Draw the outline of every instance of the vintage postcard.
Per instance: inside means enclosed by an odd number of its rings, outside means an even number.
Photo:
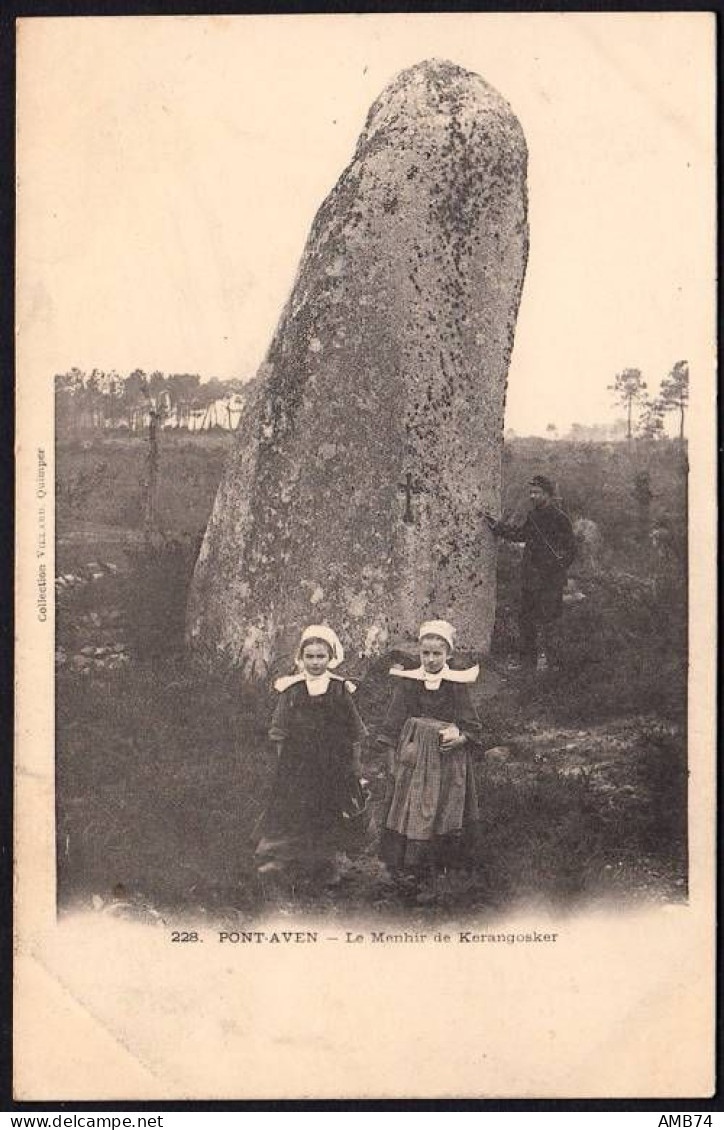
[[[715,17],[707,13],[28,18],[18,22],[17,405],[17,673],[15,1091],[16,1100],[705,1097],[714,1091],[715,543]]]

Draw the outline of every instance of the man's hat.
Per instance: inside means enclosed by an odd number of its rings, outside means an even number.
[[[551,479],[541,474],[532,476],[529,485],[538,487],[550,496],[555,496],[555,487]]]

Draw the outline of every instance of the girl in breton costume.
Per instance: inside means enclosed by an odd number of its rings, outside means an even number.
[[[454,648],[454,628],[444,619],[422,623],[419,632],[421,666],[411,671],[395,667],[390,672],[397,684],[378,739],[388,747],[388,765],[394,781],[380,848],[381,857],[394,875],[432,873],[433,882],[438,868],[467,866],[472,860],[478,816],[478,807],[471,752],[481,735],[481,725],[468,688],[480,674],[477,665],[467,670],[450,670],[447,661]]]
[[[263,830],[256,852],[259,875],[265,876],[290,868],[306,874],[335,878],[334,858],[337,850],[343,849],[350,822],[365,806],[360,784],[361,743],[367,732],[353,701],[354,685],[330,672],[341,664],[345,654],[336,633],[325,625],[311,625],[303,631],[295,659],[297,672],[274,682],[278,696],[268,735],[277,748],[278,764],[271,800],[263,819]]]

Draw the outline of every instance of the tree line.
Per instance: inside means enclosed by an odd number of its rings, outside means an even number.
[[[193,427],[215,403],[235,396],[239,406],[245,400],[254,381],[212,378],[202,382],[200,374],[150,372],[136,369],[127,374],[96,369],[86,372],[76,367],[55,376],[56,420],[59,431],[116,428],[141,429],[147,427],[150,415],[182,427]],[[567,438],[574,441],[630,439],[635,435],[649,440],[665,436],[665,417],[673,412],[677,417],[679,438],[683,439],[689,396],[689,363],[681,359],[660,382],[659,390],[652,396],[639,368],[625,368],[616,374],[613,384],[608,386],[616,402],[626,410],[626,419],[613,424],[585,425],[573,424]],[[240,407],[227,419],[206,421],[206,426],[236,427]],[[545,432],[548,438],[559,439],[557,426],[549,424]],[[509,428],[505,435],[512,439],[516,434]]]
[[[202,382],[200,374],[184,373],[165,374],[159,371],[148,373],[140,369],[124,374],[96,369],[87,372],[75,367],[67,372],[55,375],[56,420],[59,430],[122,428],[133,430],[147,425],[149,413],[154,412],[173,419],[181,427],[188,426],[192,417],[203,413],[218,401],[241,395],[245,400],[248,389],[247,383],[239,379],[224,380],[213,378]],[[230,426],[224,421],[222,426]]]
[[[556,425],[549,422],[545,432],[546,438],[555,440],[561,438],[576,442],[631,441],[635,437],[654,440],[665,437],[665,420],[668,415],[675,414],[679,439],[683,441],[686,414],[689,400],[689,361],[682,360],[676,362],[660,383],[658,391],[652,395],[640,369],[626,368],[617,373],[613,383],[607,386],[613,394],[614,402],[625,410],[625,417],[610,423],[599,423],[588,425],[573,423],[565,435],[561,436]],[[515,432],[506,429],[506,437],[515,438]]]
[[[625,368],[617,374],[613,384],[608,386],[616,402],[627,410],[627,439],[631,440],[635,433],[645,439],[656,439],[664,435],[665,416],[673,412],[677,418],[679,439],[684,440],[685,417],[689,398],[689,364],[685,359],[676,362],[661,382],[657,393],[651,396],[640,368]],[[638,409],[638,419],[634,420],[634,409]]]

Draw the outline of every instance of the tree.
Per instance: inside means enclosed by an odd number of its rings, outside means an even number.
[[[71,370],[65,373],[55,375],[55,384],[56,392],[66,393],[70,395],[76,394],[83,388],[84,380],[84,375],[80,369],[74,366]]]
[[[103,381],[103,374],[100,370],[94,369],[86,378],[84,384],[84,400],[86,408],[88,426],[92,428],[101,426],[102,419]]]
[[[147,377],[144,371],[136,369],[125,378],[123,389],[123,399],[128,410],[131,410],[143,404],[145,397],[147,385]]]
[[[115,427],[118,419],[118,404],[123,395],[123,382],[118,373],[113,369],[107,376],[108,398],[108,406],[107,417],[111,427]]]
[[[661,382],[660,397],[662,412],[679,411],[679,439],[683,440],[684,432],[685,413],[688,405],[689,393],[689,365],[687,360],[676,361],[671,371]]]
[[[185,374],[171,374],[168,378],[167,386],[174,402],[184,402],[189,403],[198,396],[198,392],[200,385],[200,376],[197,374]]]
[[[135,431],[141,426],[145,415],[148,380],[146,373],[138,369],[131,372],[124,381],[123,394],[123,400],[124,410],[127,414],[131,431]]]
[[[178,426],[188,426],[190,415],[191,406],[197,397],[200,384],[200,376],[196,374],[170,374],[167,380],[167,388],[170,395],[172,405],[175,409]]]
[[[166,386],[166,377],[161,371],[153,371],[148,378],[148,392],[153,397],[158,397],[162,391]]]
[[[638,431],[642,438],[653,440],[661,437],[664,433],[664,408],[659,397],[653,399],[646,397],[644,401],[638,422]]]
[[[553,423],[549,423],[546,428],[546,433],[548,437],[552,440],[558,439],[558,431],[557,426]]]
[[[79,368],[75,367],[68,372],[54,375],[56,416],[57,427],[61,431],[77,430],[81,423],[81,418],[83,407],[83,396],[85,376]]]
[[[159,460],[158,429],[169,412],[171,403],[169,394],[166,389],[161,388],[157,397],[152,396],[147,391],[147,397],[149,404],[149,447],[147,459],[147,471],[144,528],[147,542],[151,543],[154,536],[158,531],[157,510],[158,502],[158,482]]]
[[[216,400],[225,398],[229,392],[228,385],[217,377],[212,377],[207,381],[199,386],[196,397],[203,405],[208,405]]]
[[[613,391],[616,402],[622,405],[627,410],[627,438],[630,442],[632,436],[632,425],[633,405],[642,401],[645,395],[646,383],[642,378],[642,374],[639,369],[627,368],[617,374],[613,384],[608,386],[609,391]]]

